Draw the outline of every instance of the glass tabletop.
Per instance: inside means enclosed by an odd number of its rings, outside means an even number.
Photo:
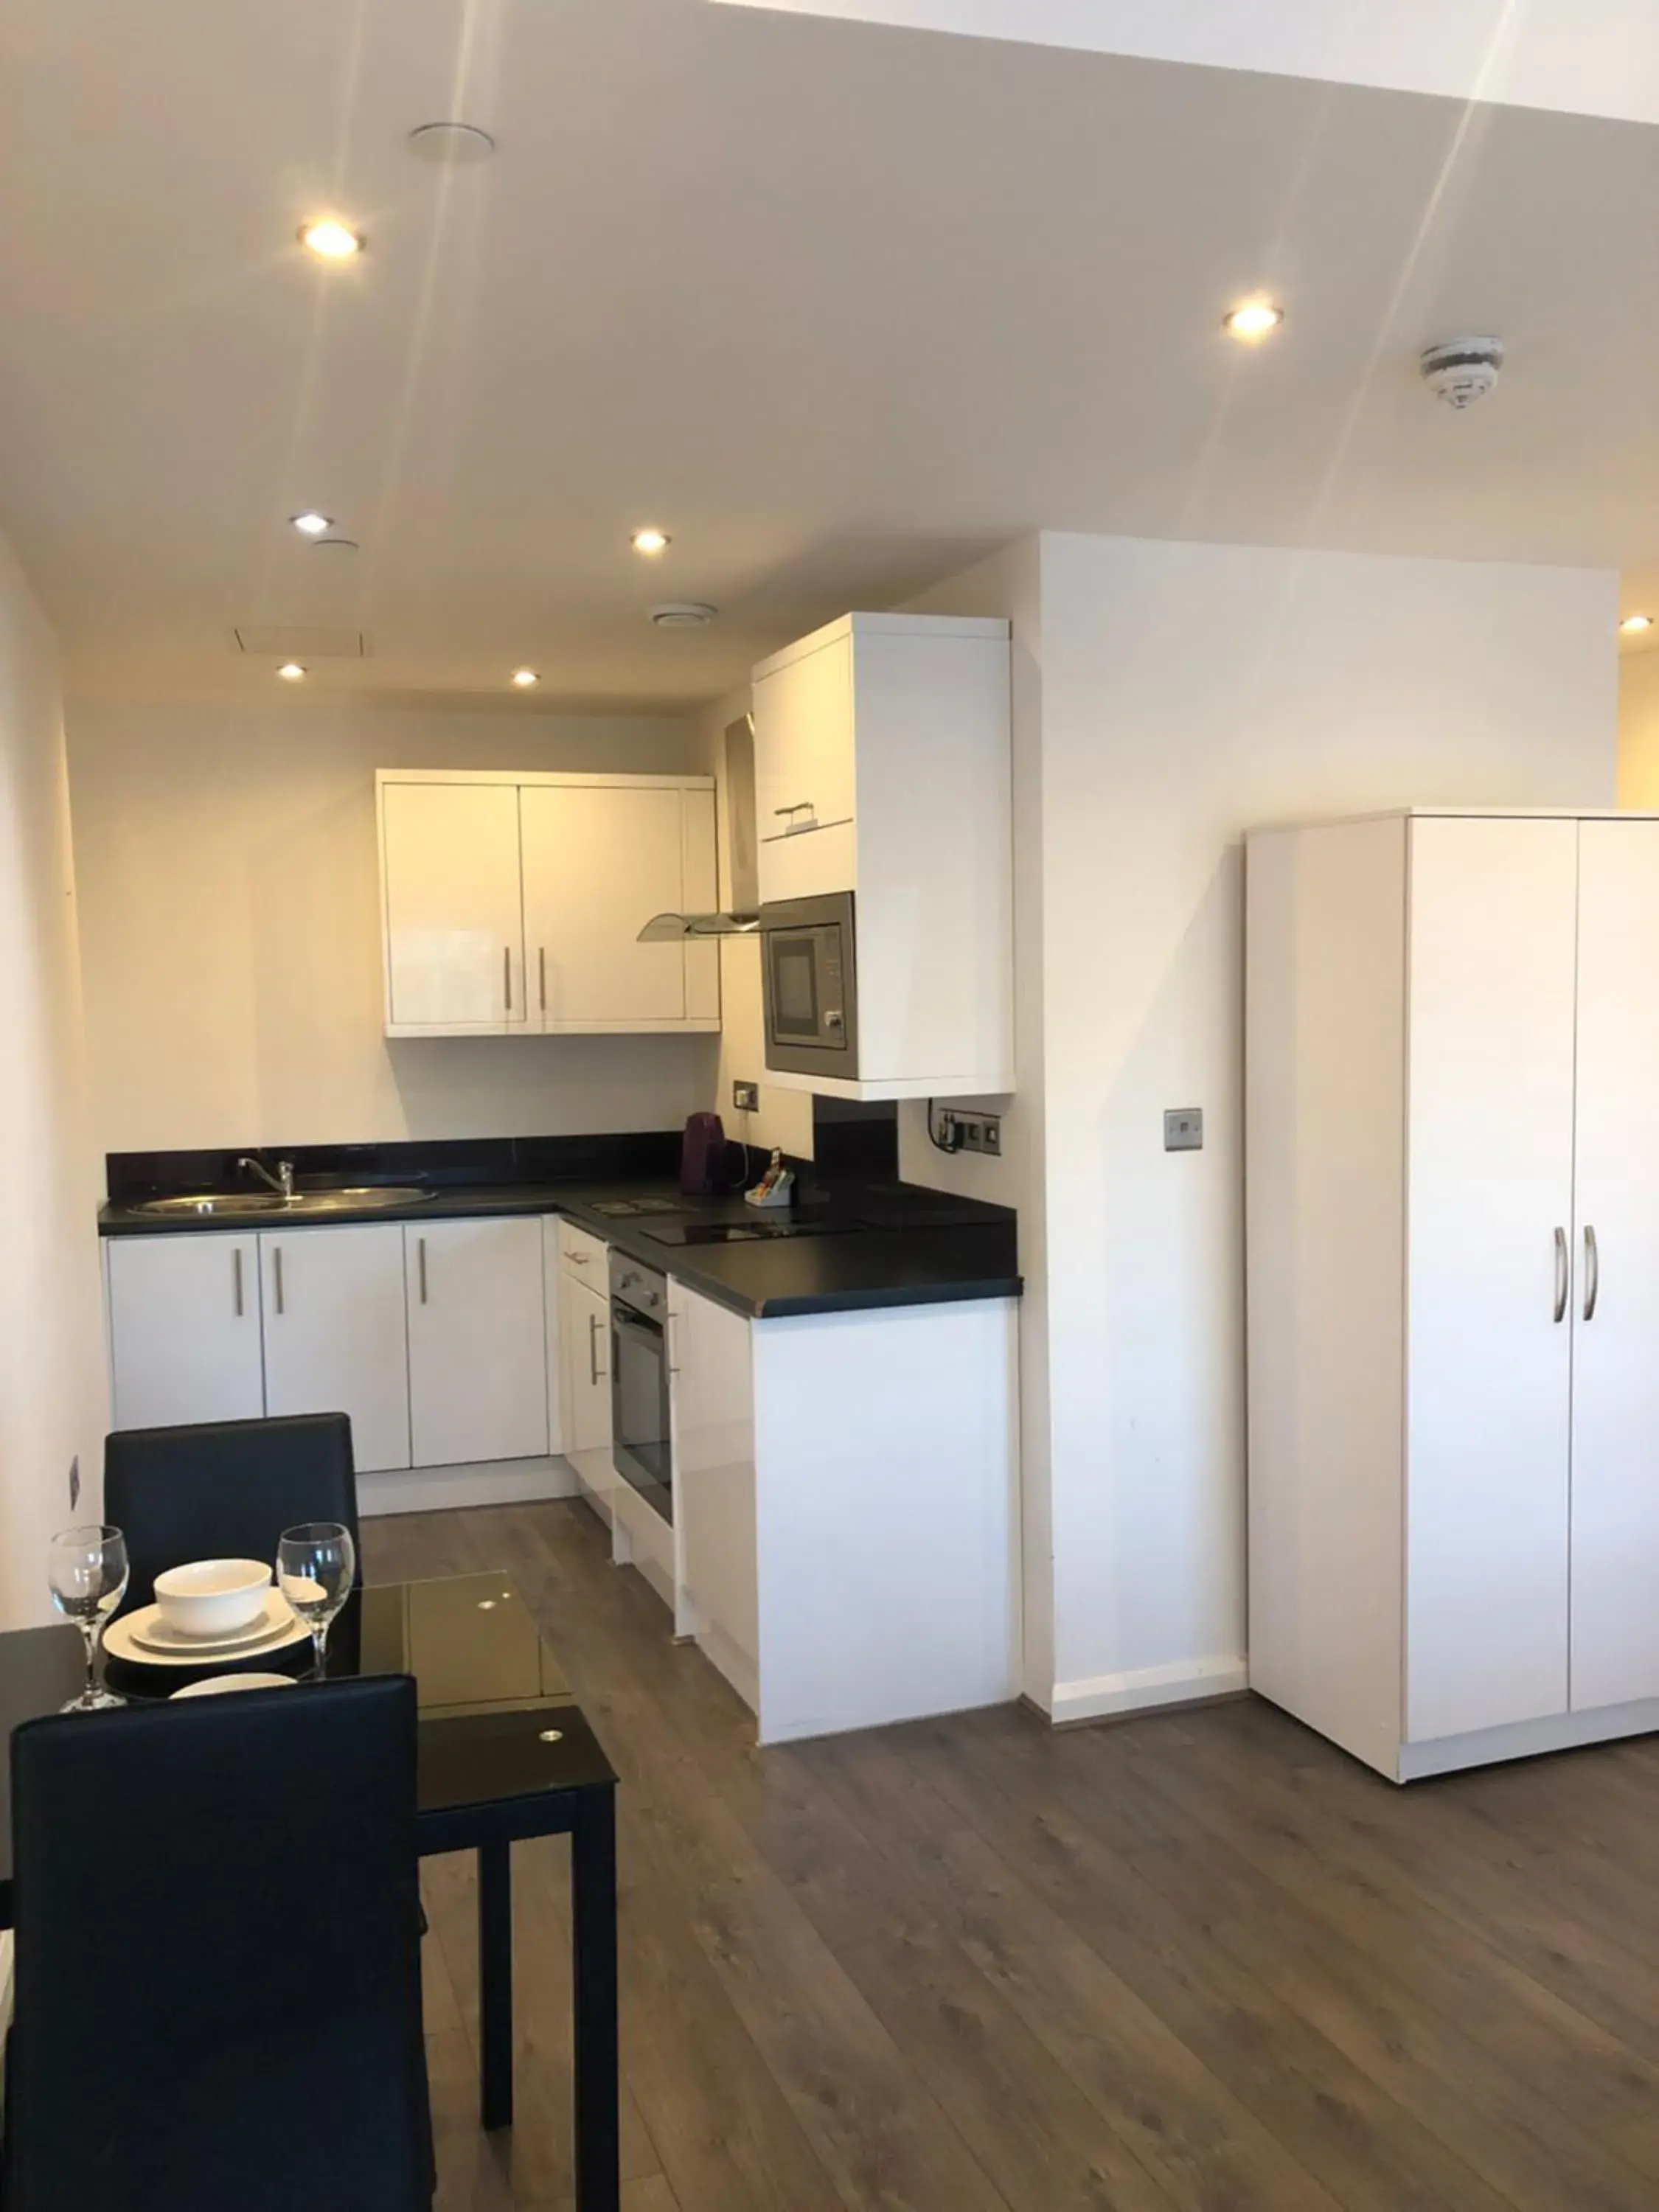
[[[615,1777],[575,1702],[566,1676],[509,1575],[491,1572],[371,1586],[355,1592],[329,1632],[328,1677],[406,1672],[416,1679],[420,1715],[419,1809],[434,1826],[473,1807],[500,1807],[554,1791],[612,1782]],[[80,1688],[84,1665],[79,1631],[65,1624],[0,1634],[0,1738],[27,1720],[54,1712]],[[253,1670],[308,1678],[313,1659],[309,1638],[282,1651],[244,1661],[240,1669],[220,1661],[196,1668],[148,1667],[111,1659],[106,1670],[109,1686],[131,1703],[161,1702],[187,1682],[211,1674]],[[11,1848],[9,1759],[0,1752],[0,1927],[8,1923]]]

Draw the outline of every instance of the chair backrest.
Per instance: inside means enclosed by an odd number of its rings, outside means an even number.
[[[131,1565],[126,1608],[150,1602],[156,1573],[192,1559],[236,1556],[273,1561],[283,1529],[311,1520],[345,1524],[358,1539],[358,1514],[349,1419],[342,1413],[125,1431],[108,1435],[105,1449],[105,1519],[125,1531]]]
[[[155,2212],[161,2207],[291,2212],[295,2205],[351,2206],[353,2212],[410,2212],[430,2198],[429,2139],[422,2033],[416,1866],[416,1690],[409,1676],[386,1676],[34,1721],[15,1732],[12,1749],[16,1972],[5,2113],[6,2212]]]

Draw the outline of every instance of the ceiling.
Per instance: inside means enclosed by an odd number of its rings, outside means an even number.
[[[670,0],[5,0],[0,28],[0,511],[61,630],[73,690],[106,697],[269,699],[270,661],[237,658],[234,626],[306,622],[369,632],[372,658],[314,664],[311,696],[526,703],[505,681],[521,662],[543,672],[532,703],[678,709],[726,689],[763,652],[849,605],[888,604],[1036,526],[1632,568],[1659,553],[1659,304],[1648,245],[1659,214],[1659,131],[1647,126]],[[1413,363],[1424,342],[1466,328],[1501,331],[1510,357],[1498,395],[1459,418],[1424,394]],[[496,160],[453,172],[411,158],[408,129],[452,114],[498,133]],[[295,243],[301,218],[327,208],[360,222],[370,244],[358,264],[320,269]],[[1222,310],[1258,287],[1284,301],[1285,331],[1252,351],[1219,334]],[[656,633],[645,610],[664,599],[710,600],[722,614],[706,633]],[[309,548],[285,518],[314,505],[362,544],[356,555]],[[627,544],[644,521],[673,532],[669,554],[647,565]]]
[[[1164,0],[724,0],[724,3],[1275,73],[1652,122],[1659,121],[1659,12],[1628,0],[1434,0],[1431,4],[1402,8],[1399,0],[1185,0],[1172,7]]]

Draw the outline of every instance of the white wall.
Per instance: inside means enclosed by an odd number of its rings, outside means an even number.
[[[0,1628],[46,1618],[46,1547],[52,1531],[70,1521],[67,1471],[78,1455],[88,1486],[82,1517],[96,1513],[105,1407],[95,1211],[100,1193],[88,1136],[67,783],[56,650],[48,626],[8,544],[0,538]]]
[[[1022,1338],[1026,1474],[1028,1690],[1066,1718],[1199,1693],[1242,1680],[1244,1632],[1241,834],[1251,823],[1412,804],[1612,805],[1617,745],[1616,583],[1611,574],[1047,534],[928,594],[923,611],[1006,614],[1015,623],[1018,1098],[1008,1103],[1004,1160],[944,1159],[927,1146],[917,1109],[903,1121],[905,1174],[1018,1206],[1026,1296]],[[1206,1113],[1206,1148],[1198,1156],[1162,1152],[1163,1109],[1196,1105]],[[1042,1526],[1051,1522],[1053,1669],[1042,1682]]]
[[[899,1111],[901,1178],[1018,1209],[1020,1262],[1026,1285],[1020,1311],[1023,1613],[1025,1693],[1046,1707],[1054,1682],[1053,1527],[1051,1508],[1045,1123],[1045,1087],[1042,791],[1043,668],[1041,540],[1024,538],[910,604],[906,612],[998,617],[1012,623],[1012,762],[1015,879],[1015,1097],[975,1101],[1003,1114],[1001,1157],[942,1153],[928,1140],[927,1103],[902,1103]]]
[[[1241,1058],[1241,833],[1249,823],[1408,804],[1612,805],[1616,762],[1616,579],[1608,574],[1050,535],[1042,544],[1045,1091],[1059,1710],[1179,1688],[1199,1668],[1236,1664],[1244,1644]],[[1207,1141],[1201,1155],[1164,1154],[1160,1115],[1173,1105],[1205,1109]]]
[[[797,1158],[811,1158],[814,1149],[811,1096],[769,1085],[765,1079],[761,945],[757,936],[723,939],[721,946],[722,1027],[714,1098],[710,1103],[721,1116],[728,1136],[765,1148],[779,1147]],[[728,726],[750,711],[752,694],[747,684],[709,706],[697,719],[700,740],[707,757],[714,763],[720,786],[718,807],[720,898],[728,908],[732,899],[730,842],[730,795],[724,750]],[[733,1081],[756,1081],[761,1085],[759,1110],[746,1116],[732,1109]]]
[[[1659,15],[1632,0],[1426,0],[1406,8],[1397,0],[726,0],[726,4],[1230,68],[1648,122],[1659,121]]]
[[[1659,811],[1659,649],[1650,648],[1623,653],[1620,662],[1620,744],[1618,800],[1620,806],[1643,811]]]
[[[96,1138],[100,1152],[670,1128],[708,1102],[719,1044],[714,1037],[384,1039],[374,771],[382,767],[706,771],[713,763],[691,721],[287,706],[252,714],[203,708],[123,708],[71,702],[69,733]]]

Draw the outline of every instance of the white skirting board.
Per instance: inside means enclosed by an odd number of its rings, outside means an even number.
[[[439,1468],[364,1473],[357,1475],[358,1511],[365,1517],[566,1498],[579,1494],[575,1473],[561,1456],[546,1456],[526,1460],[505,1461]]]
[[[1048,1711],[1055,1725],[1242,1692],[1248,1686],[1248,1662],[1241,1656],[1191,1661],[1055,1684]]]

